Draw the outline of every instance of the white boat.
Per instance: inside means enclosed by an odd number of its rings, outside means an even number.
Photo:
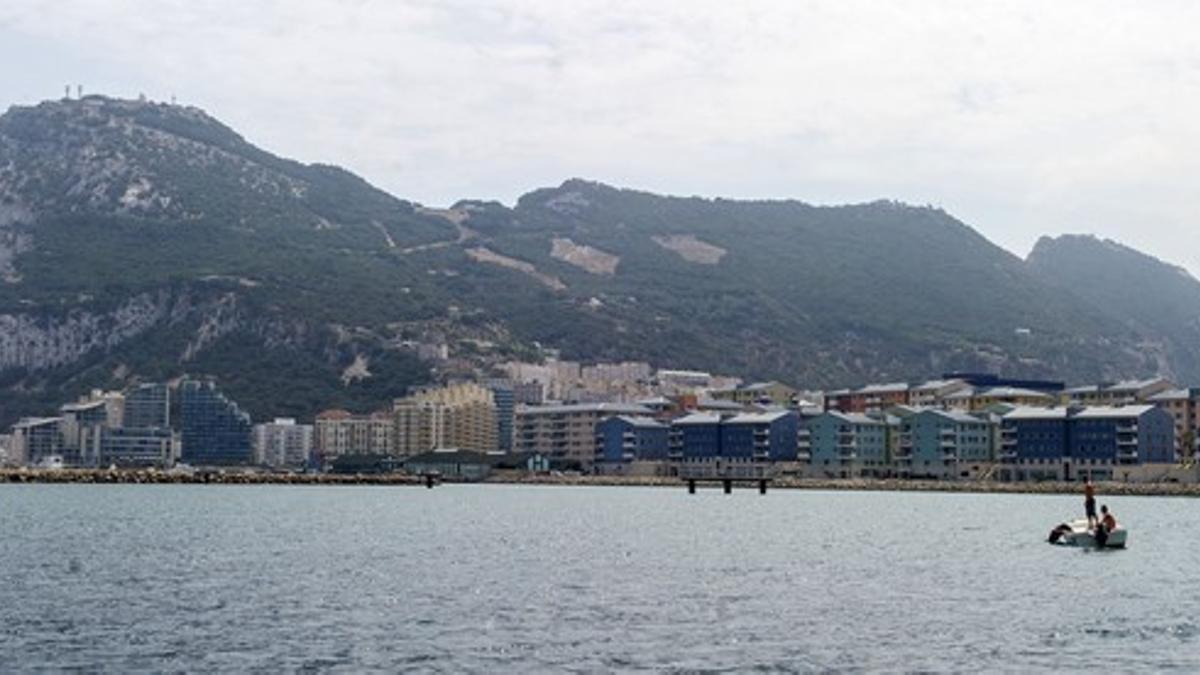
[[[1057,525],[1049,535],[1048,541],[1053,544],[1071,546],[1098,547],[1097,541],[1094,530],[1090,528],[1087,519],[1077,519]],[[1125,548],[1127,540],[1127,530],[1119,524],[1114,530],[1108,533],[1103,546],[1105,548]]]

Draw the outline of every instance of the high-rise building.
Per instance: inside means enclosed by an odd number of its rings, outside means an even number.
[[[254,434],[255,462],[273,468],[302,468],[308,466],[312,460],[314,427],[310,425],[297,424],[293,418],[276,418],[273,422],[255,425]]]
[[[241,410],[238,405],[220,392],[213,381],[185,380],[180,386],[180,403],[182,458],[186,463],[199,465],[220,464],[248,464],[252,457],[252,425],[249,415]]]
[[[143,383],[126,392],[124,398],[124,413],[121,425],[128,428],[170,428],[170,390],[166,384],[158,383]]]
[[[396,455],[411,456],[439,448],[453,448],[483,452],[494,451],[499,447],[499,425],[494,391],[473,383],[464,383],[439,388],[427,389],[395,402],[394,411],[396,426]]]
[[[497,425],[497,449],[503,452],[511,452],[513,448],[515,407],[516,403],[516,395],[512,384],[504,381],[498,381],[488,384],[494,399]]]
[[[395,431],[395,454],[404,457],[414,456],[433,449],[446,447],[446,406],[438,402],[410,398],[396,401],[393,408]]]

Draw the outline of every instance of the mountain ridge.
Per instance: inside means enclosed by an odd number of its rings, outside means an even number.
[[[914,379],[948,370],[983,369],[1070,379],[1109,379],[1158,373],[1200,377],[1200,366],[1162,324],[1152,330],[1116,320],[1107,307],[1000,247],[942,209],[882,200],[838,207],[799,201],[667,196],[576,178],[523,194],[513,205],[465,198],[442,210],[395,197],[342,168],[277,158],[198,109],[95,97],[11,109],[0,120],[0,324],[11,326],[10,340],[0,339],[0,419],[7,420],[92,387],[192,374],[216,375],[256,416],[305,415],[326,406],[370,408],[428,379],[483,376],[505,358],[536,358],[538,344],[582,360],[646,360],[663,367],[694,367],[816,386],[854,385],[877,379]],[[451,358],[424,362],[415,355],[418,345],[447,345]],[[343,373],[364,363],[368,376],[346,379]]]

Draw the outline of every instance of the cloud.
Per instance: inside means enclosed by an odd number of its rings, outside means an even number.
[[[1184,2],[1156,2],[1151,9],[1115,2],[719,2],[708,0],[629,2],[518,0],[511,2],[266,1],[262,2],[40,2],[9,0],[0,11],[0,33],[19,37],[35,63],[96,64],[76,77],[87,84],[94,77],[115,94],[170,97],[202,106],[266,148],[298,159],[342,164],[400,196],[439,205],[470,196],[511,201],[524,191],[577,175],[670,193],[799,198],[822,203],[890,198],[942,205],[1004,246],[1023,253],[1040,234],[1082,230],[1112,237],[1200,271],[1200,253],[1181,246],[1200,201],[1190,188],[1200,154],[1200,134],[1188,117],[1200,101],[1200,47],[1189,34],[1200,18],[1200,7]],[[43,96],[58,96],[62,83],[51,81]]]

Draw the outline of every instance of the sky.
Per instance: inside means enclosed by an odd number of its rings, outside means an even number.
[[[170,100],[201,107],[268,151],[299,160],[342,165],[397,196],[437,207],[466,198],[514,202],[522,193],[577,177],[669,194],[741,198],[792,198],[822,205],[888,199],[939,206],[1022,257],[1042,234],[1090,233],[1120,241],[1200,273],[1193,214],[1200,213],[1200,39],[1200,2],[944,1],[513,0],[506,2],[367,0],[155,0],[5,0],[0,6],[0,108],[62,97],[64,84],[82,84],[85,93]]]

